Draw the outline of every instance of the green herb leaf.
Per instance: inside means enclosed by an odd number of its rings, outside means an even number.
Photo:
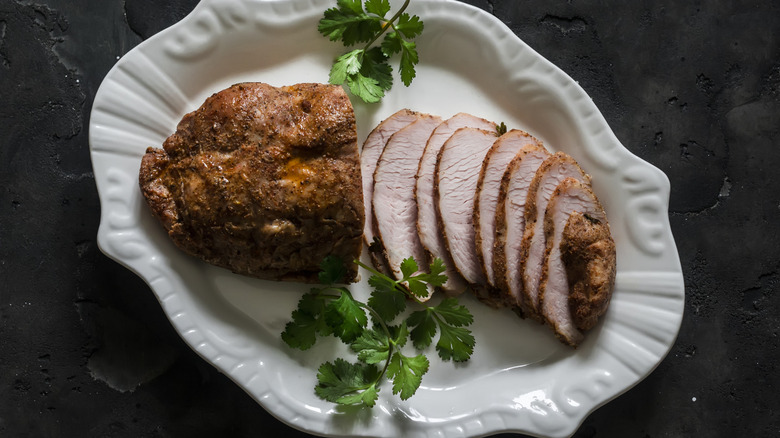
[[[470,325],[473,321],[473,317],[469,311],[465,306],[459,304],[458,299],[450,297],[443,300],[434,309],[437,315],[441,316],[448,324],[459,327]]]
[[[337,283],[342,282],[347,272],[343,259],[336,256],[328,256],[321,262],[320,267],[321,270],[317,277],[322,285],[331,285]]]
[[[418,265],[412,256],[403,260],[400,266],[400,269],[402,273],[404,280],[408,279],[414,275],[419,269]]]
[[[393,83],[392,68],[388,63],[388,57],[384,55],[379,47],[373,47],[373,48],[366,50],[363,56],[363,63],[360,69],[360,73],[365,76],[375,79],[380,87],[385,91],[389,91]]]
[[[379,102],[384,95],[384,91],[377,80],[363,75],[360,72],[354,75],[348,76],[346,82],[351,92],[356,96],[368,103],[374,103]]]
[[[329,82],[333,84],[339,85],[345,82],[347,78],[358,73],[361,67],[361,58],[365,52],[361,49],[356,49],[339,57],[332,67],[329,77]]]
[[[402,13],[398,19],[398,23],[394,25],[394,28],[403,35],[406,39],[412,39],[420,35],[424,29],[424,25],[418,16],[411,16],[407,13]]]
[[[422,354],[412,357],[405,356],[399,352],[393,354],[387,368],[387,374],[393,381],[393,394],[400,394],[401,399],[405,400],[411,397],[419,387],[422,380],[422,376],[429,370],[429,360]]]
[[[331,8],[325,11],[323,17],[318,24],[318,31],[332,41],[336,41],[341,40],[345,46],[350,46],[360,42],[368,42],[378,33],[382,31],[381,18],[367,15],[363,10],[361,0],[339,0],[337,4],[338,8]]]
[[[409,86],[416,75],[415,66],[419,61],[415,43],[402,40],[402,45],[400,65],[400,72],[402,81],[404,85]]]
[[[368,303],[369,307],[373,308],[381,318],[387,321],[391,321],[403,311],[406,307],[406,297],[404,293],[395,288],[395,282],[391,279],[385,276],[377,276],[375,275],[370,277],[368,281],[373,290],[369,298]]]
[[[507,133],[507,127],[505,123],[503,122],[501,122],[499,126],[498,124],[496,128],[497,134],[497,136],[501,137],[500,136]]]
[[[369,364],[376,364],[387,360],[390,346],[387,335],[377,330],[364,330],[362,334],[350,346],[352,351],[356,352],[359,360]]]
[[[365,8],[368,13],[372,13],[384,18],[385,15],[390,11],[390,7],[389,0],[366,0],[365,4]]]
[[[316,291],[305,294],[298,303],[298,308],[292,314],[292,321],[288,322],[282,335],[282,339],[289,347],[305,350],[313,346],[316,342],[317,334],[325,336],[332,332],[325,322],[323,315],[325,304],[323,300],[317,298]]]
[[[431,310],[428,308],[423,310],[415,311],[407,318],[406,322],[410,327],[414,327],[410,332],[410,337],[413,343],[414,347],[421,350],[427,348],[432,343],[432,339],[436,332],[436,323]]]
[[[376,401],[378,389],[375,385],[381,374],[375,365],[358,363],[352,364],[338,357],[333,363],[327,362],[319,366],[317,377],[318,383],[315,388],[315,393],[325,400],[335,403],[348,405],[362,403],[372,407]]]
[[[408,5],[408,0],[395,15],[386,22],[385,17],[391,10],[389,0],[365,0],[365,9],[361,0],[338,0],[337,7],[327,9],[318,24],[318,31],[332,41],[340,41],[348,47],[358,43],[366,43],[364,47],[352,51],[337,58],[330,72],[329,81],[334,84],[346,84],[352,94],[369,103],[378,102],[392,86],[392,69],[387,61],[391,55],[400,53],[400,63],[399,72],[403,83],[408,87],[416,75],[415,66],[419,61],[416,45],[410,40],[420,35],[424,28],[423,22],[416,16],[403,12]],[[385,35],[378,47],[371,47],[384,33]]]
[[[339,298],[332,301],[327,305],[324,312],[327,325],[331,328],[334,334],[346,343],[350,343],[360,336],[367,324],[367,317],[364,310],[359,304],[351,295],[347,289],[341,288]]]
[[[470,331],[462,327],[455,327],[445,324],[439,325],[441,332],[439,340],[435,348],[443,360],[452,360],[458,362],[465,361],[469,359],[473,351],[475,340]]]

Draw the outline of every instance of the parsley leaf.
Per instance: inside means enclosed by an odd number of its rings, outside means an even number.
[[[368,281],[373,290],[368,301],[368,305],[376,311],[380,317],[390,322],[406,308],[406,297],[404,293],[395,288],[395,282],[387,277],[371,276]]]
[[[403,279],[393,279],[356,260],[356,264],[372,273],[368,281],[373,290],[366,304],[356,300],[347,288],[333,286],[343,279],[346,268],[339,258],[326,258],[322,263],[319,278],[325,287],[315,288],[302,296],[282,334],[283,341],[293,348],[307,349],[314,345],[318,336],[334,335],[342,340],[357,355],[358,363],[351,363],[341,358],[322,364],[318,370],[315,393],[325,400],[344,405],[362,405],[370,407],[376,405],[381,379],[386,377],[392,380],[393,393],[406,400],[416,392],[429,368],[429,361],[425,355],[407,356],[402,350],[410,339],[416,349],[429,348],[437,331],[441,332],[435,348],[442,359],[457,361],[467,360],[473,352],[474,338],[467,327],[474,320],[466,307],[459,304],[456,298],[446,298],[434,307],[422,302],[418,297],[421,291],[443,284],[446,280],[444,263],[438,258],[430,264],[428,272],[420,271],[417,262],[412,258],[405,259],[401,268]],[[398,325],[390,325],[406,307],[409,300],[424,308],[413,312]],[[374,323],[368,328],[369,314]]]
[[[404,13],[399,16],[398,22],[394,25],[394,29],[402,34],[405,38],[412,39],[420,35],[424,28],[424,24],[418,16],[411,16],[406,13]]]
[[[389,63],[389,57],[400,52],[399,74],[403,83],[408,87],[416,75],[415,66],[419,61],[416,44],[410,40],[420,35],[424,28],[422,19],[404,12],[411,0],[405,0],[398,12],[389,19],[384,18],[390,11],[390,4],[388,0],[365,0],[365,10],[361,0],[338,0],[337,7],[327,9],[318,24],[318,31],[332,41],[340,41],[347,47],[360,43],[366,43],[362,48],[355,49],[337,58],[329,74],[329,82],[333,84],[346,84],[351,93],[368,103],[378,102],[392,86],[392,69]],[[379,47],[371,46],[384,35]]]
[[[432,312],[429,308],[422,310],[416,311],[411,314],[406,321],[409,326],[414,327],[410,332],[410,337],[413,343],[414,347],[421,350],[426,348],[431,344],[433,336],[436,334],[436,323]]]
[[[360,305],[352,296],[347,289],[338,289],[341,296],[328,304],[324,312],[326,324],[332,329],[334,334],[346,343],[350,343],[360,335],[367,324],[367,317],[364,310]]]
[[[380,376],[380,372],[375,365],[358,363],[352,364],[338,357],[333,363],[327,361],[319,367],[317,377],[318,383],[315,388],[315,393],[320,397],[328,401],[341,404],[352,404],[363,403],[370,407],[374,405],[378,395],[376,384]]]
[[[370,364],[376,364],[387,360],[390,348],[390,344],[387,335],[377,330],[365,330],[362,335],[355,340],[350,346],[353,351],[357,353],[358,359],[363,362]]]
[[[385,15],[390,11],[390,7],[389,0],[366,0],[365,4],[365,8],[368,13],[372,13],[384,18]]]
[[[288,322],[282,335],[283,341],[293,348],[305,350],[313,346],[316,341],[316,334],[328,335],[331,331],[325,322],[323,315],[323,311],[325,307],[324,301],[317,298],[316,293],[311,292],[304,295],[298,303],[298,307],[292,314],[292,321]]]
[[[406,321],[408,325],[414,327],[410,333],[414,346],[419,349],[427,348],[432,342],[433,337],[436,333],[437,327],[440,332],[440,336],[435,348],[443,360],[463,361],[468,360],[473,352],[475,340],[470,331],[464,327],[473,323],[473,317],[466,307],[458,304],[457,299],[453,298],[445,298],[439,305],[412,313]]]
[[[341,258],[334,256],[328,256],[321,262],[320,266],[321,272],[318,274],[318,278],[321,284],[326,285],[331,285],[343,281],[346,274],[347,270],[343,261]]]
[[[422,380],[422,376],[429,370],[429,360],[422,354],[412,357],[408,357],[398,352],[393,354],[387,368],[387,374],[393,381],[393,394],[400,394],[401,399],[405,400],[411,397],[419,387]]]

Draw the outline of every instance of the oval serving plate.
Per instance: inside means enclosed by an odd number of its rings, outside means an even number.
[[[447,117],[461,110],[531,132],[553,150],[561,150],[573,155],[593,178],[594,188],[606,210],[618,251],[618,275],[610,310],[577,350],[568,349],[539,325],[487,307],[470,298],[463,299],[475,315],[476,350],[470,362],[453,366],[431,355],[431,367],[415,397],[403,402],[385,384],[374,410],[341,410],[313,395],[318,364],[347,353],[342,345],[325,338],[309,352],[292,351],[281,342],[279,335],[306,286],[244,278],[186,256],[173,245],[147,209],[136,183],[140,160],[147,146],[160,146],[184,114],[197,108],[207,96],[240,81],[259,81],[278,86],[302,82],[326,82],[332,60],[344,49],[317,34],[316,23],[332,0],[203,0],[185,19],[134,48],[108,73],[96,95],[90,121],[91,155],[102,208],[98,240],[101,250],[143,278],[151,287],[176,330],[195,351],[238,384],[272,414],[292,426],[315,434],[335,436],[476,436],[508,431],[560,438],[571,435],[591,411],[635,385],[655,368],[671,348],[680,327],[684,301],[683,275],[668,221],[669,181],[661,171],[633,155],[621,145],[587,94],[566,74],[528,47],[497,19],[476,8],[448,0],[415,0],[408,10],[425,20],[425,32],[417,39],[421,60],[414,84],[406,89],[396,77],[396,85],[380,105],[355,104],[360,143],[376,123],[403,107]],[[366,297],[369,292],[365,281],[352,286],[353,294]]]

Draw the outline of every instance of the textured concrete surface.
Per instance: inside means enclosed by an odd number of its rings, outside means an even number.
[[[780,191],[776,176],[780,160],[780,5],[771,1],[568,1],[470,0],[507,23],[522,39],[577,80],[595,101],[619,139],[635,153],[667,172],[672,184],[670,216],[686,279],[686,307],[681,333],[669,356],[646,380],[589,416],[575,437],[689,437],[776,436],[780,434],[778,351],[780,255]],[[102,255],[95,242],[100,210],[87,145],[87,123],[93,97],[104,75],[120,56],[148,37],[177,21],[195,6],[196,0],[0,0],[0,245],[0,437],[117,437],[306,436],[275,420],[235,385],[192,352],[174,332],[148,287],[134,275]]]

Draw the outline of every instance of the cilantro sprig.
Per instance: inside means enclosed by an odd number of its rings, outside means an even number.
[[[400,53],[399,71],[401,79],[405,86],[409,86],[416,75],[415,65],[419,63],[419,58],[416,45],[412,40],[423,32],[424,25],[421,19],[405,12],[411,0],[406,0],[398,11],[390,19],[386,18],[391,8],[388,0],[365,0],[365,4],[360,0],[337,0],[337,7],[327,9],[318,24],[318,31],[332,41],[341,41],[347,48],[364,43],[361,48],[354,49],[337,58],[330,72],[329,83],[340,85],[345,83],[353,94],[369,104],[380,101],[393,85],[392,68],[389,63],[390,57]],[[380,45],[372,47],[383,36]]]
[[[441,360],[467,361],[473,352],[475,341],[468,327],[473,323],[473,317],[466,307],[459,304],[456,298],[446,298],[435,306],[421,300],[428,295],[429,288],[443,285],[447,279],[443,262],[436,258],[429,266],[428,272],[421,272],[414,258],[405,259],[401,265],[402,279],[396,280],[358,261],[353,261],[371,273],[368,283],[373,288],[367,302],[356,300],[347,287],[337,286],[346,272],[341,260],[331,256],[323,261],[319,278],[324,287],[314,288],[302,296],[282,334],[283,341],[292,348],[307,350],[315,344],[318,337],[335,336],[350,347],[357,357],[357,362],[352,363],[342,358],[323,363],[318,369],[315,392],[320,398],[337,404],[374,406],[384,377],[392,380],[392,392],[405,400],[416,392],[431,364],[425,354],[418,352],[429,347],[438,331],[439,335],[436,350]],[[420,308],[398,323],[392,324],[406,309],[409,301]],[[403,351],[410,339],[417,354]]]

